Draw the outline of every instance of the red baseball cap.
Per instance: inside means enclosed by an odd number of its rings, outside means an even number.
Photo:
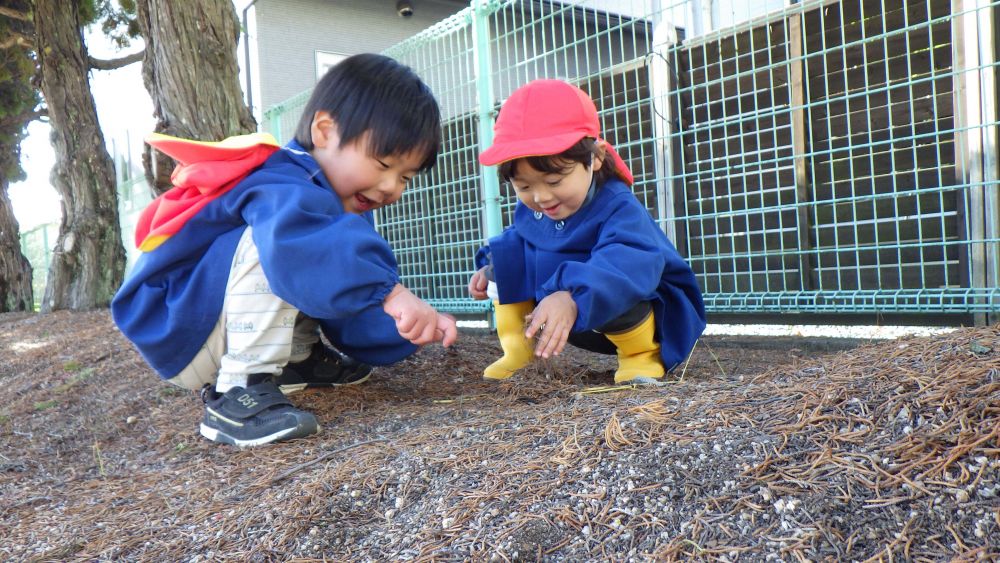
[[[541,79],[530,82],[514,91],[502,106],[494,126],[494,144],[479,155],[481,164],[490,166],[523,157],[555,155],[564,151],[585,137],[590,137],[600,141],[600,125],[595,104],[583,90],[564,81],[551,79]],[[632,173],[612,146],[606,143],[608,156],[614,161],[620,177],[630,186],[634,180]]]

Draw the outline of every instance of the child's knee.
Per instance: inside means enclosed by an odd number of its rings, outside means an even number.
[[[649,301],[640,301],[626,312],[597,329],[597,332],[604,333],[613,333],[625,331],[634,327],[644,321],[652,311],[652,303]]]
[[[202,371],[186,369],[172,378],[166,379],[168,383],[187,390],[197,391],[206,385],[214,385],[217,378],[217,371]]]

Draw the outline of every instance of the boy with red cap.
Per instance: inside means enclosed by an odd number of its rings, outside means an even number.
[[[469,281],[469,293],[476,299],[494,298],[497,332],[505,355],[483,371],[485,380],[505,380],[537,357],[557,356],[567,343],[595,352],[617,354],[619,365],[614,377],[616,383],[655,383],[687,357],[706,324],[702,298],[693,272],[630,189],[634,177],[613,147],[601,138],[596,106],[586,93],[564,81],[536,80],[516,90],[503,105],[495,124],[495,143],[480,155],[482,165],[499,165],[499,173],[519,197],[512,225],[476,254],[478,270]]]

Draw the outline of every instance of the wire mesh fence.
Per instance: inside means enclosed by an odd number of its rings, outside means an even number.
[[[435,170],[415,181],[400,203],[378,212],[377,225],[397,251],[404,283],[442,309],[466,313],[484,308],[464,294],[477,246],[508,224],[516,198],[499,184],[494,169],[478,167],[476,155],[492,142],[492,122],[501,101],[517,87],[537,77],[561,78],[578,85],[595,98],[605,131],[637,178],[633,189],[694,268],[711,313],[870,313],[985,314],[1000,311],[1000,188],[997,141],[998,0],[818,0],[792,4],[646,0],[561,2],[477,0],[464,10],[385,52],[416,69],[438,95],[445,119],[443,148]],[[267,127],[283,141],[288,139],[306,99],[306,92],[267,113]]]
[[[58,224],[42,224],[20,233],[20,251],[28,260],[32,267],[32,280],[33,304],[35,309],[39,309],[44,293],[48,269],[51,262],[52,246],[58,238]]]

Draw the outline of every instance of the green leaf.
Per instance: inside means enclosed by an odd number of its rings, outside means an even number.
[[[992,348],[981,343],[977,341],[972,341],[969,346],[970,350],[975,354],[979,355],[988,354],[992,352]]]
[[[58,405],[58,400],[49,400],[47,401],[38,402],[34,403],[34,410],[39,411],[43,411]]]

